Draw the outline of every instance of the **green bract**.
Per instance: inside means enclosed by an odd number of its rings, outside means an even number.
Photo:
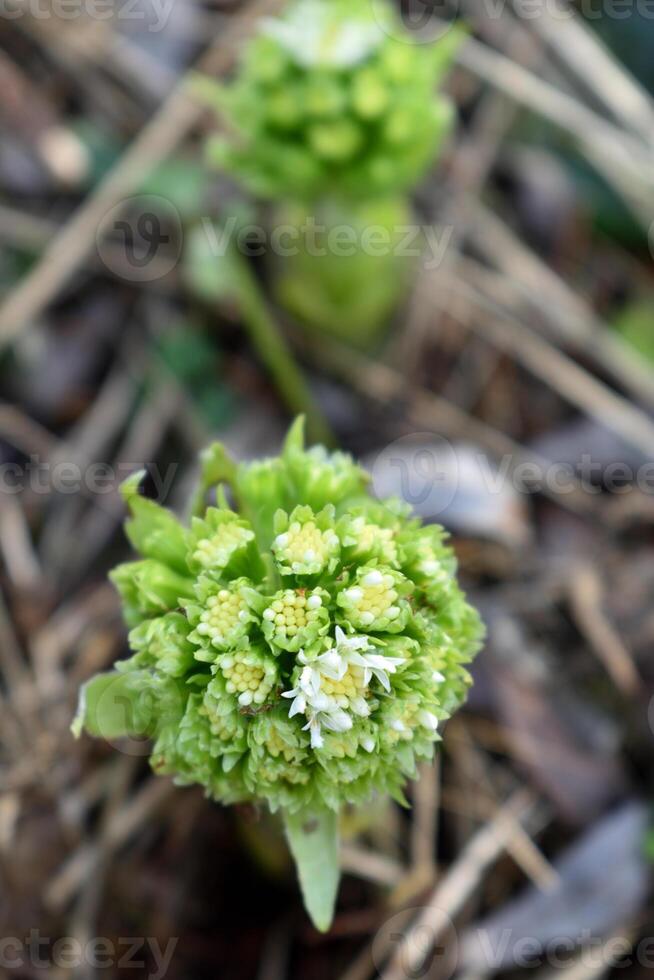
[[[123,600],[133,656],[85,684],[74,728],[109,738],[142,733],[154,739],[151,762],[155,772],[173,774],[179,783],[202,783],[210,797],[224,802],[254,801],[282,810],[310,912],[319,927],[328,926],[334,895],[334,875],[308,873],[313,857],[302,834],[316,833],[315,846],[331,854],[336,823],[328,814],[386,793],[404,803],[403,784],[416,774],[416,760],[432,758],[440,724],[464,699],[469,679],[465,666],[480,645],[482,624],[455,581],[455,561],[440,527],[424,526],[396,501],[379,502],[368,495],[368,476],[345,454],[304,448],[301,419],[290,431],[281,456],[261,462],[234,464],[218,444],[205,453],[201,490],[220,484],[214,506],[206,506],[202,491],[195,495],[197,513],[187,528],[165,509],[138,494],[139,474],[123,485],[130,512],[127,535],[143,557],[117,567],[111,576]]]
[[[228,122],[232,136],[217,138],[210,145],[211,160],[234,173],[257,197],[313,200],[334,195],[359,200],[396,195],[415,184],[430,164],[452,121],[451,104],[435,90],[449,66],[461,36],[454,28],[436,43],[414,43],[389,2],[365,0],[296,0],[281,17],[265,19],[257,35],[247,46],[236,78],[229,88],[212,87],[205,79],[204,91]]]

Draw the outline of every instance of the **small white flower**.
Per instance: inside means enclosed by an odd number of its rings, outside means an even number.
[[[340,669],[340,663],[330,662],[331,650],[314,660],[308,660],[303,650],[298,653],[298,661],[304,665],[296,687],[286,692],[282,692],[282,697],[293,699],[289,709],[289,717],[293,717],[297,714],[305,714],[310,715],[316,712],[324,712],[332,706],[332,701],[321,692],[321,674],[329,672],[328,676],[338,676]]]
[[[309,719],[303,730],[310,730],[311,744],[312,749],[320,748],[325,744],[322,735],[322,727],[335,732],[345,732],[352,728],[352,720],[346,712],[336,706],[330,706],[325,710],[314,710],[309,713]]]
[[[289,717],[293,717],[297,714],[304,714],[307,706],[306,693],[299,687],[297,687],[281,694],[283,698],[294,698],[289,709]]]
[[[404,658],[390,657],[375,652],[367,636],[347,635],[338,625],[335,630],[335,645],[316,657],[308,658],[304,651],[299,651],[298,660],[303,667],[296,686],[281,695],[292,700],[289,710],[289,717],[304,713],[308,720],[303,729],[311,732],[311,748],[319,748],[323,746],[322,729],[341,732],[349,730],[353,724],[351,716],[334,699],[323,692],[323,677],[338,682],[344,677],[350,666],[362,667],[364,687],[368,686],[374,676],[387,692],[391,689],[389,675],[405,662]],[[357,717],[367,717],[370,713],[370,708],[363,694],[350,698],[348,709]]]
[[[388,675],[394,673],[398,667],[405,663],[405,658],[389,657],[381,654],[360,652],[374,649],[370,644],[369,638],[364,636],[347,636],[338,625],[335,632],[336,648],[340,653],[344,663],[343,674],[349,664],[359,666],[364,669],[364,684],[368,686],[373,676],[378,680],[386,691],[390,691],[391,687]]]
[[[436,731],[438,727],[438,720],[434,714],[425,709],[421,711],[418,716],[419,723],[425,728],[432,732]]]
[[[377,23],[352,20],[343,22],[338,20],[329,9],[329,5],[316,0],[306,0],[303,4],[297,6],[283,19],[266,18],[262,23],[263,31],[278,42],[299,65],[309,68],[318,65],[329,65],[335,67],[346,67],[356,64],[365,58],[380,44],[384,36]]]
[[[343,631],[341,627],[336,626],[335,631],[335,637],[336,647],[338,650],[355,651],[370,648],[370,641],[368,637],[364,636],[359,636],[353,635],[349,636]]]

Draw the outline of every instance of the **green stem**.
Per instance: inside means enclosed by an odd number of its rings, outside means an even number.
[[[326,444],[335,445],[335,439],[328,423],[313,397],[302,374],[269,311],[261,290],[251,270],[241,255],[233,254],[233,262],[238,275],[236,284],[241,312],[253,346],[273,378],[282,398],[293,413],[305,413],[312,440]]]

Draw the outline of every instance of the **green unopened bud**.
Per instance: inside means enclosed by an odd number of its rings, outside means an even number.
[[[383,73],[388,80],[397,85],[410,82],[419,53],[416,47],[405,41],[397,41],[393,40],[382,48],[380,56],[380,61]]]
[[[268,94],[266,101],[266,111],[267,117],[271,124],[279,129],[286,131],[295,129],[300,123],[303,117],[300,91],[287,86]]]
[[[363,134],[361,129],[353,120],[343,119],[333,122],[315,123],[308,128],[309,143],[314,152],[323,160],[341,163],[350,159],[359,151],[363,144]]]
[[[334,117],[339,115],[344,110],[347,99],[346,93],[341,83],[331,75],[315,72],[307,77],[304,93],[304,106],[308,115],[317,118]]]
[[[135,666],[152,666],[163,673],[175,677],[181,677],[189,671],[194,657],[194,647],[189,638],[190,626],[185,616],[177,612],[170,612],[163,616],[142,622],[129,633],[130,647],[137,652],[133,660]]]
[[[396,538],[397,533],[395,527],[384,527],[375,522],[367,520],[365,516],[359,515],[355,517],[348,516],[343,519],[339,525],[338,530],[343,549],[344,555],[347,559],[367,561],[378,559],[382,564],[389,565],[394,568],[398,568],[399,554]]]
[[[128,619],[129,623],[135,618],[134,613],[143,616],[151,616],[176,609],[185,598],[189,598],[193,591],[193,581],[184,577],[166,565],[151,559],[141,561],[128,563],[117,566],[110,574],[111,579],[121,595],[128,611],[135,611]]]
[[[356,0],[322,2],[295,0],[279,17],[266,19],[261,34],[246,45],[246,54],[231,88],[232,99],[222,93],[217,107],[219,115],[228,119],[234,153],[219,152],[218,159],[255,193],[273,198],[313,201],[325,196],[341,196],[360,201],[373,200],[383,193],[396,195],[418,179],[435,153],[445,129],[429,115],[436,87],[450,64],[463,34],[453,31],[432,44],[414,44],[397,17],[391,2]],[[409,103],[417,108],[410,116],[394,115]],[[312,170],[307,163],[300,154],[307,154],[318,166]],[[214,85],[206,84],[205,88],[214,104]],[[284,152],[283,136],[289,152]]]
[[[193,518],[191,529],[191,547],[189,563],[195,572],[203,571],[215,577],[219,577],[224,574],[253,574],[258,568],[256,552],[252,547],[255,537],[254,532],[250,526],[231,511],[210,507],[203,518]]]
[[[356,114],[365,119],[376,119],[386,110],[389,100],[389,91],[381,75],[374,69],[361,70],[354,78],[352,93],[352,104]]]

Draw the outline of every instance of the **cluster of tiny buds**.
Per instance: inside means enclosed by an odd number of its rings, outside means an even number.
[[[327,676],[323,677],[321,687],[324,694],[328,697],[332,698],[339,707],[344,708],[350,707],[350,702],[365,693],[366,688],[363,669],[354,665],[348,665],[347,669],[341,678],[334,679]]]
[[[254,704],[262,704],[268,696],[270,685],[262,684],[266,673],[263,668],[256,664],[247,664],[231,656],[224,656],[220,662],[220,668],[225,678],[227,692],[233,694],[238,693],[238,703],[244,707]]]
[[[394,587],[395,583],[394,577],[390,574],[375,569],[365,574],[360,580],[359,584],[346,589],[344,594],[346,599],[356,608],[359,620],[363,626],[371,626],[381,615],[390,620],[396,619],[400,614],[400,607],[394,604],[398,598],[398,593]]]
[[[206,609],[202,612],[197,630],[199,634],[207,636],[216,647],[228,642],[230,632],[240,623],[247,623],[248,615],[244,601],[238,594],[222,588],[217,594],[209,596],[206,601]]]
[[[273,543],[273,550],[281,553],[293,571],[301,572],[305,566],[315,566],[319,569],[323,566],[330,551],[334,550],[340,543],[335,531],[329,530],[322,532],[312,520],[302,524],[298,521],[293,521],[286,532],[278,534]]]
[[[352,522],[352,528],[356,533],[358,541],[357,552],[363,554],[374,551],[375,547],[379,546],[386,560],[395,561],[397,557],[397,548],[394,540],[394,530],[366,522],[364,517],[358,516]]]
[[[276,631],[287,637],[294,637],[298,631],[315,620],[322,605],[322,598],[316,593],[307,596],[304,590],[285,590],[280,597],[275,599],[263,612],[263,618],[275,626]]]
[[[224,524],[218,533],[212,537],[203,539],[198,542],[192,557],[203,567],[209,569],[213,567],[221,568],[226,565],[234,551],[246,544],[253,534],[244,528],[233,524]]]

